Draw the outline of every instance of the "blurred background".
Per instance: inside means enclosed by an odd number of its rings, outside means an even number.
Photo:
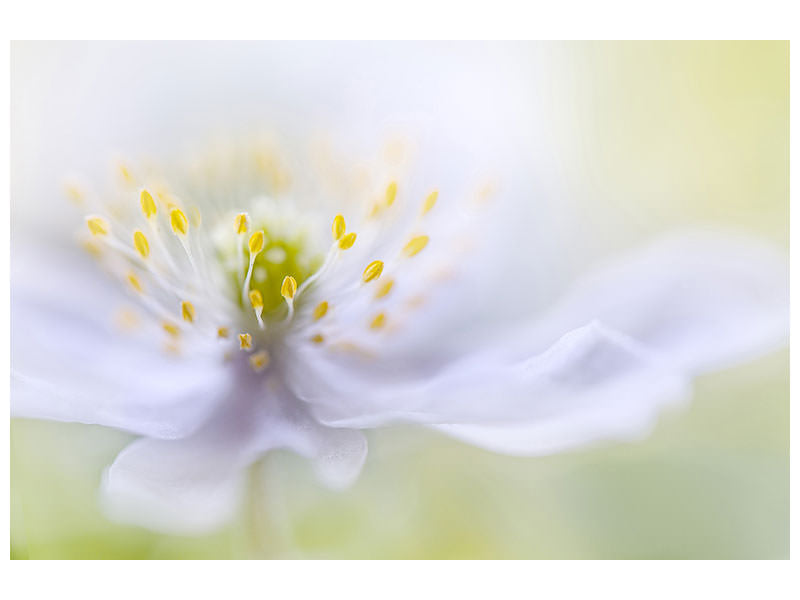
[[[63,210],[62,181],[73,172],[94,173],[121,153],[168,152],[207,132],[244,130],[259,120],[296,140],[323,130],[354,145],[389,131],[412,132],[431,156],[443,147],[468,163],[490,164],[516,201],[512,218],[526,234],[508,261],[530,273],[530,294],[545,288],[544,280],[568,280],[593,260],[685,224],[737,226],[788,248],[789,45],[783,42],[619,43],[372,44],[16,43],[12,45],[12,250],[32,224]],[[610,445],[543,458],[501,457],[416,428],[372,431],[364,474],[350,490],[334,493],[319,486],[305,461],[287,453],[272,453],[253,470],[250,495],[237,520],[218,533],[203,537],[174,537],[110,523],[98,510],[97,491],[102,471],[132,436],[94,426],[11,420],[11,557],[26,558],[783,558],[789,555],[789,374],[787,349],[748,365],[697,379],[695,399],[685,412],[665,415],[652,436],[641,443]],[[512,320],[531,312],[531,295],[520,294],[506,316]],[[541,247],[558,248],[560,269],[553,271]],[[447,160],[437,166],[455,178]]]

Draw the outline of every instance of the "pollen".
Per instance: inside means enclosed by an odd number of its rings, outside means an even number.
[[[162,327],[166,333],[173,337],[178,337],[180,333],[179,327],[173,323],[166,321],[162,322]]]
[[[388,186],[385,193],[385,203],[388,208],[395,202],[397,193],[397,183],[393,181]]]
[[[148,241],[145,235],[139,230],[135,230],[133,238],[135,247],[139,254],[145,259],[149,256],[150,250]]]
[[[260,350],[252,355],[249,359],[250,364],[252,369],[257,372],[263,371],[269,364],[269,357],[268,353],[264,350]]]
[[[321,301],[315,308],[313,312],[313,316],[314,320],[319,320],[327,314],[329,307],[328,301]]]
[[[385,313],[381,312],[374,316],[369,325],[370,328],[376,330],[382,328],[386,323],[386,317]]]
[[[130,285],[136,292],[141,293],[143,292],[143,286],[138,278],[135,273],[131,272],[127,276],[127,280]]]
[[[297,283],[294,277],[290,276],[285,276],[281,286],[281,295],[287,300],[293,299],[295,294],[297,290]]]
[[[343,250],[347,250],[353,246],[356,240],[356,234],[352,232],[343,236],[338,242],[339,248]]]
[[[425,200],[420,214],[424,215],[434,208],[438,198],[438,190],[435,190],[429,194]]]
[[[235,218],[234,225],[236,233],[240,235],[247,233],[249,226],[249,217],[247,213],[239,213]]]
[[[110,229],[110,227],[104,219],[100,217],[89,217],[86,222],[88,227],[90,231],[93,235],[107,235]]]
[[[340,240],[345,233],[346,227],[345,221],[342,215],[338,214],[334,219],[332,225],[332,234],[334,241]]]
[[[196,315],[195,309],[192,303],[188,301],[181,301],[181,315],[184,320],[190,323],[194,322]]]
[[[370,263],[365,269],[363,273],[362,278],[365,283],[372,281],[380,277],[383,270],[384,264],[381,260],[375,260]]]
[[[170,224],[175,235],[187,235],[189,224],[186,215],[178,207],[173,207],[170,212]]]
[[[320,334],[314,334],[310,339],[311,342],[316,344],[320,344],[324,342],[324,337]]]
[[[240,349],[245,350],[250,350],[252,347],[252,338],[251,334],[247,333],[242,333],[238,335],[240,345]]]
[[[221,339],[225,339],[229,337],[229,329],[226,327],[219,327],[217,330],[217,337]]]
[[[388,295],[391,291],[394,285],[394,279],[390,279],[381,284],[381,285],[374,295],[376,299],[382,298]]]
[[[155,202],[150,192],[146,190],[142,190],[140,196],[141,209],[143,214],[145,218],[150,219],[156,215],[157,211],[157,207]]]
[[[263,309],[264,305],[263,298],[261,292],[257,290],[252,290],[249,292],[249,296],[252,307],[257,310]]]
[[[411,257],[417,254],[423,250],[427,245],[429,241],[429,237],[426,235],[420,235],[412,238],[403,248],[403,252],[406,256]]]
[[[249,251],[251,255],[255,255],[259,253],[263,249],[264,245],[264,232],[260,230],[251,235],[249,239],[248,245]]]

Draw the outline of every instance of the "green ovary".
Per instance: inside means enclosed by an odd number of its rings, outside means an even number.
[[[264,230],[264,247],[255,259],[250,284],[250,290],[258,290],[263,297],[264,307],[263,316],[268,319],[270,313],[285,307],[285,302],[280,292],[282,282],[285,276],[293,276],[299,285],[318,269],[322,262],[322,256],[310,253],[304,236],[300,235],[293,238],[287,238],[271,233],[268,227],[255,225],[250,231]],[[231,272],[231,278],[238,291],[237,300],[242,307],[248,310],[252,307],[243,304],[240,286],[246,275],[249,263],[249,254],[247,244],[248,235],[242,238],[243,258],[242,272]]]

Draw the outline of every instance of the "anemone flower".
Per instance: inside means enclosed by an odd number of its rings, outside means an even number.
[[[783,252],[738,232],[704,229],[680,230],[577,271],[569,253],[580,234],[542,207],[535,227],[506,200],[520,191],[502,178],[488,186],[471,175],[472,165],[434,159],[464,144],[459,123],[471,122],[474,158],[494,157],[523,179],[517,152],[497,153],[500,135],[530,112],[523,95],[507,88],[519,77],[503,76],[497,97],[511,103],[500,111],[481,90],[507,61],[506,50],[483,64],[486,47],[471,48],[476,60],[459,70],[426,47],[411,58],[405,46],[393,55],[395,79],[400,61],[419,61],[420,103],[436,100],[452,110],[430,105],[428,160],[410,161],[394,150],[374,163],[313,157],[250,138],[206,145],[211,150],[119,164],[113,183],[101,184],[96,174],[67,188],[77,211],[55,224],[62,231],[77,232],[74,249],[42,225],[47,213],[34,211],[33,228],[14,228],[11,291],[11,416],[103,425],[141,436],[121,452],[104,474],[100,501],[111,518],[161,531],[194,534],[218,528],[234,515],[242,499],[247,468],[273,449],[288,449],[308,458],[322,483],[340,489],[355,481],[367,457],[365,430],[412,423],[500,453],[539,456],[612,440],[635,440],[647,435],[664,409],[687,401],[693,376],[745,361],[785,345],[788,335],[788,272]],[[513,302],[531,282],[541,292],[519,320]],[[307,104],[287,106],[284,114],[303,114],[313,94],[301,86],[296,96]],[[371,62],[363,81],[386,70],[386,56]],[[359,65],[360,48],[346,46],[342,62]],[[391,112],[396,97],[389,85],[380,106]],[[152,53],[150,68],[158,72],[162,48]],[[217,74],[233,88],[238,80],[223,69]],[[525,237],[537,237],[538,253],[531,253]],[[15,194],[17,209],[29,201]]]

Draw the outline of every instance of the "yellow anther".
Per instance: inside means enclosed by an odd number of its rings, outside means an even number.
[[[91,217],[87,219],[87,225],[90,231],[94,235],[107,235],[110,229],[109,225],[103,218],[99,217]]]
[[[149,255],[150,250],[148,241],[145,235],[140,230],[136,230],[133,237],[134,245],[136,249],[142,257],[146,259]]]
[[[189,208],[190,222],[191,226],[197,229],[201,228],[202,222],[202,214],[197,206],[192,206]]]
[[[281,295],[287,300],[292,300],[297,290],[297,283],[294,277],[290,276],[285,276],[282,283],[281,288]]]
[[[334,219],[332,225],[332,234],[335,241],[341,239],[344,234],[346,229],[346,225],[343,216],[339,214]]]
[[[178,337],[180,333],[179,327],[173,323],[166,321],[162,322],[162,327],[166,333],[173,337]]]
[[[390,279],[381,284],[381,285],[375,294],[375,298],[382,298],[388,295],[392,289],[394,284],[394,280]]]
[[[186,216],[179,208],[173,207],[170,212],[170,224],[173,231],[176,235],[187,235],[189,224]]]
[[[347,250],[353,246],[356,240],[356,234],[352,232],[343,236],[338,242],[339,248],[343,250]]]
[[[130,171],[125,164],[119,164],[118,166],[119,172],[124,181],[129,184],[133,182],[133,177]]]
[[[385,200],[386,206],[392,206],[396,198],[397,192],[397,183],[393,181],[388,186],[385,193]]]
[[[376,330],[381,328],[385,325],[386,321],[386,317],[385,313],[381,312],[376,315],[371,321],[369,327]]]
[[[191,323],[194,322],[196,314],[195,309],[192,303],[187,301],[181,301],[181,315],[184,320]]]
[[[82,243],[83,248],[91,255],[96,258],[98,258],[102,255],[102,251],[100,246],[95,242],[92,239],[86,240]]]
[[[433,190],[424,201],[421,213],[423,215],[427,214],[435,205],[437,201],[438,197],[438,190]]]
[[[252,234],[249,239],[248,246],[251,255],[255,255],[259,253],[263,249],[264,245],[264,232],[260,230]]]
[[[140,196],[140,200],[142,212],[147,219],[150,219],[156,215],[157,211],[157,206],[150,192],[146,190],[142,190]]]
[[[127,274],[127,281],[135,291],[140,293],[143,292],[143,287],[140,281],[133,271]]]
[[[237,234],[244,234],[248,232],[249,226],[249,217],[247,213],[239,213],[235,218],[234,226]]]
[[[421,235],[413,238],[407,243],[403,249],[403,251],[406,255],[410,257],[416,255],[425,248],[429,241],[429,237],[426,235]]]
[[[77,206],[82,206],[84,203],[84,197],[83,193],[80,188],[76,185],[66,185],[65,188],[65,192],[68,198]]]
[[[316,307],[313,312],[313,316],[314,320],[318,320],[325,316],[329,309],[329,305],[327,301],[324,301],[319,303]]]
[[[320,344],[324,342],[324,337],[320,334],[314,334],[310,339],[313,343],[318,344]]]
[[[383,270],[384,264],[381,260],[375,260],[370,263],[365,269],[363,273],[362,278],[364,282],[369,282],[378,278],[379,278]]]
[[[244,350],[248,350],[252,348],[252,338],[251,334],[247,333],[242,333],[238,335],[240,345],[240,349]]]
[[[249,359],[250,364],[254,371],[259,372],[263,371],[269,364],[269,357],[268,353],[264,350],[260,350],[252,355]]]
[[[249,292],[249,296],[252,307],[257,310],[263,309],[264,305],[263,298],[261,292],[257,290],[252,290]]]
[[[218,338],[220,338],[225,339],[229,337],[229,329],[226,327],[219,327],[217,330],[217,334]]]

